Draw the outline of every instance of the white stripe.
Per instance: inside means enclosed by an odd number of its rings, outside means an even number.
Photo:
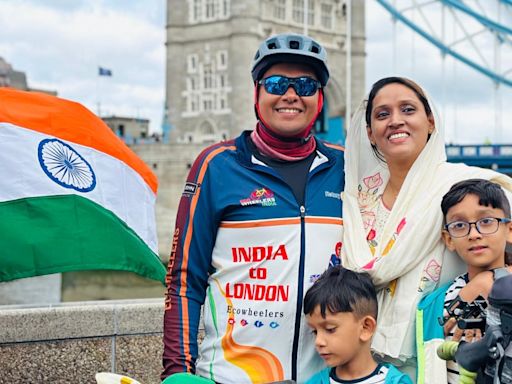
[[[154,207],[156,196],[140,175],[130,167],[118,159],[95,149],[63,140],[58,138],[6,123],[0,123],[0,202],[23,198],[75,194],[88,199],[111,211],[137,233],[152,250],[157,253],[157,244]],[[87,161],[96,175],[96,186],[92,191],[83,193],[75,190],[63,187],[51,179],[43,170],[38,159],[38,146],[42,139],[56,138],[69,145]]]

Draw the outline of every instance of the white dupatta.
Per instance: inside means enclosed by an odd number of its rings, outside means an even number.
[[[353,118],[351,128],[347,136],[345,155],[345,190],[343,194],[344,226],[342,264],[348,268],[367,271],[378,289],[379,309],[377,330],[371,346],[376,353],[405,361],[415,356],[415,310],[420,299],[439,285],[455,277],[463,266],[456,255],[447,250],[441,238],[443,219],[440,204],[443,196],[455,182],[470,178],[481,178],[493,180],[512,192],[512,179],[495,171],[459,164],[447,163],[441,122],[430,99],[429,103],[434,115],[435,129],[423,150],[409,171],[381,233],[380,238],[373,255],[368,244],[358,201],[360,190],[363,194],[369,183],[379,179],[370,177],[380,174],[382,182],[375,192],[375,196],[382,194],[389,177],[387,165],[377,159],[373,153],[367,134],[365,118],[366,100],[361,103]]]

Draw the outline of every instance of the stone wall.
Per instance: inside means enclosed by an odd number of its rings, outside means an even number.
[[[20,306],[4,306],[0,312],[0,383],[50,383],[54,384],[75,383],[95,383],[94,375],[98,372],[114,372],[134,378],[145,384],[160,383],[161,362],[162,354],[163,299],[146,299],[140,300],[105,301],[97,302],[79,302],[42,307]]]

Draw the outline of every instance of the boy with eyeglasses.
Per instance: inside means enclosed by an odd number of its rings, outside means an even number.
[[[480,329],[468,329],[462,330],[457,327],[455,318],[450,316],[460,308],[461,303],[470,303],[479,298],[483,300],[487,296],[493,281],[493,271],[505,267],[505,249],[507,242],[512,241],[512,228],[510,216],[510,204],[503,190],[498,184],[482,179],[470,179],[455,183],[442,199],[441,207],[445,221],[442,236],[448,248],[458,254],[467,265],[467,272],[457,277],[450,283],[428,295],[420,302],[418,319],[423,319],[423,323],[417,324],[420,328],[424,343],[419,345],[418,357],[430,357],[424,351],[429,349],[427,344],[442,341],[438,335],[443,333],[446,340],[463,340],[469,342],[479,340],[482,336]],[[459,384],[459,368],[456,361],[446,361],[447,379],[442,381],[451,384]],[[420,374],[424,374],[436,364],[430,359],[418,360]],[[435,323],[438,318],[444,321],[443,328]],[[445,304],[440,309],[440,303]]]
[[[179,207],[168,270],[164,320],[163,379],[178,373],[189,372],[218,383],[265,383],[292,380],[302,383],[312,374],[325,366],[315,351],[313,338],[306,325],[302,311],[302,301],[306,290],[330,264],[334,253],[339,257],[342,233],[342,207],[341,194],[344,184],[343,148],[324,143],[314,137],[313,126],[322,109],[324,90],[329,78],[325,48],[309,36],[285,33],[266,38],[260,45],[254,57],[251,74],[254,86],[254,104],[257,120],[255,130],[243,132],[238,138],[213,145],[202,152],[192,166]],[[200,345],[197,340],[201,313],[206,335]]]

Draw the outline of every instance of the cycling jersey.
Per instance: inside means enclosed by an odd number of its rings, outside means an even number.
[[[305,292],[325,269],[339,258],[342,232],[342,193],[344,182],[343,148],[319,142],[306,184],[304,205],[298,205],[291,189],[275,171],[253,156],[246,143],[249,132],[245,132],[235,140],[213,145],[202,152],[192,166],[180,203],[169,264],[168,287],[164,320],[164,377],[177,372],[191,371],[220,383],[260,383],[291,379],[302,382],[325,366],[314,349],[314,340],[302,314],[302,302]],[[202,303],[205,338],[198,348],[197,337]]]

